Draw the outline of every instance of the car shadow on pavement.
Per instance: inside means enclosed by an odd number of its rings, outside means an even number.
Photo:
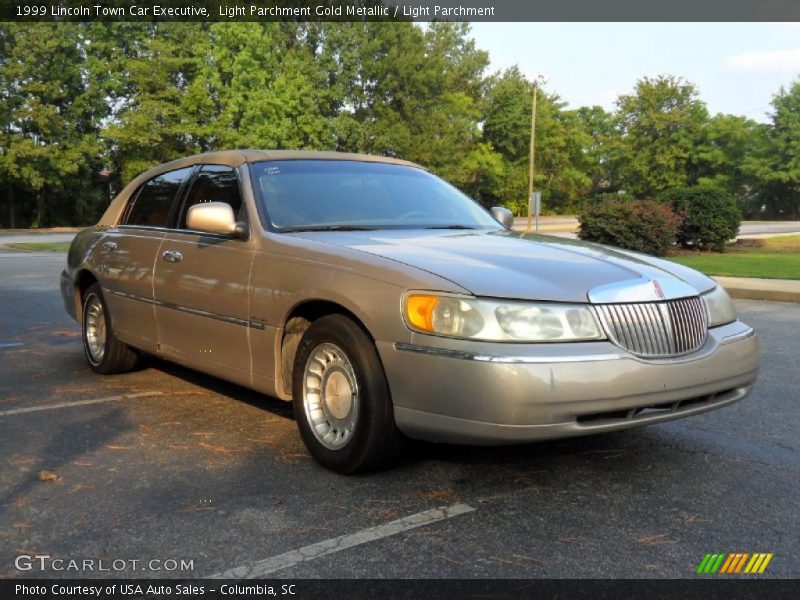
[[[153,368],[166,374],[177,378],[189,384],[200,387],[206,390],[264,410],[276,416],[290,420],[294,420],[292,403],[281,400],[256,391],[186,367],[159,358],[151,355],[145,355],[140,363],[140,369]],[[169,396],[169,391],[165,391],[165,395]]]
[[[658,449],[658,435],[653,438],[649,433],[660,428],[656,427],[635,430],[517,444],[493,446],[475,446],[407,440],[403,453],[390,468],[416,468],[429,461],[437,461],[456,467],[468,468],[499,464],[527,466],[534,462],[541,465],[553,464],[571,458],[598,458],[599,464],[605,466],[622,457],[629,461],[635,460],[636,448],[647,444],[649,453]],[[220,395],[256,408],[288,422],[294,421],[294,411],[291,403],[261,393],[156,357],[147,355],[140,368],[152,368],[209,392]],[[376,473],[366,473],[361,476],[367,478]],[[294,432],[299,443],[299,432]],[[165,391],[167,398],[170,391]]]

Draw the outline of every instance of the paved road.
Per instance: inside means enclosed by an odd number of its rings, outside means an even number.
[[[750,235],[773,234],[790,233],[796,233],[800,232],[800,222],[796,221],[744,221],[740,227],[740,236]]]
[[[795,233],[800,233],[800,221],[742,221],[739,232],[739,237],[756,237]],[[552,217],[548,216],[540,219],[540,232],[564,237],[575,238],[575,234],[568,228],[576,229],[578,225],[576,217],[558,216]],[[515,230],[525,230],[527,226],[527,218],[516,218],[514,226]]]
[[[76,325],[65,316],[56,287],[64,255],[9,253],[0,256],[0,489],[0,577],[21,577],[12,564],[17,555],[40,553],[66,558],[193,560],[194,571],[124,570],[117,576],[211,575],[244,565],[256,573],[290,577],[691,577],[706,551],[775,552],[765,576],[797,577],[800,569],[798,480],[800,476],[800,370],[800,304],[739,302],[742,317],[757,327],[765,348],[764,372],[753,395],[742,403],[707,415],[644,429],[588,438],[494,449],[418,444],[396,470],[349,478],[323,471],[310,459],[299,440],[290,408],[284,403],[154,359],[135,373],[110,377],[94,376],[84,364]],[[311,561],[297,558],[320,551],[319,543],[333,552]],[[79,406],[72,403],[127,395],[140,395]],[[42,470],[56,474],[56,481],[41,481]],[[455,506],[449,514],[434,509]]]
[[[0,251],[3,251],[2,246],[9,244],[45,242],[53,243],[70,242],[74,237],[76,233],[7,233],[0,231]]]

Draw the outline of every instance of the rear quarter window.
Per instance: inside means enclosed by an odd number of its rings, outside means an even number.
[[[139,190],[128,210],[123,224],[133,226],[168,227],[170,212],[183,183],[192,172],[193,166],[183,169],[167,172],[145,183]]]

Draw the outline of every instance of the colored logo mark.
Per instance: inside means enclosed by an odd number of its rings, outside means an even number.
[[[764,572],[767,566],[773,557],[773,553],[706,553],[695,573],[702,574],[760,574]]]

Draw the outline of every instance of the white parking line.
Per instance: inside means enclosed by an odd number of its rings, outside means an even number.
[[[422,512],[381,525],[307,546],[246,565],[238,567],[210,576],[210,578],[234,578],[245,579],[260,578],[280,570],[330,554],[373,541],[392,536],[405,531],[475,511],[477,509],[465,504],[458,504],[448,507],[443,507]]]
[[[162,396],[164,392],[156,391],[146,392],[127,394],[87,400],[60,403],[40,406],[28,407],[0,411],[0,417],[33,412],[42,411],[103,403],[115,401],[158,396]]]
[[[4,349],[11,348],[20,347],[24,345],[24,343],[14,342],[10,343],[0,343],[0,349]]]

